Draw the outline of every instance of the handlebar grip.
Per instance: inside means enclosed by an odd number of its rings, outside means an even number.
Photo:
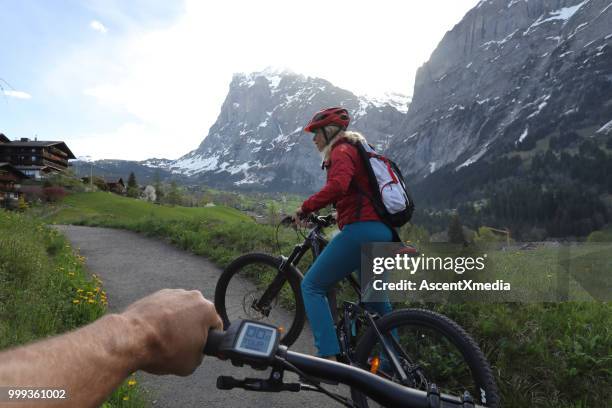
[[[216,387],[221,390],[230,390],[241,385],[241,382],[237,380],[230,376],[219,376],[216,383]]]
[[[209,330],[207,340],[205,346],[203,350],[203,354],[213,356],[217,356],[219,348],[225,336],[225,332],[221,330]]]

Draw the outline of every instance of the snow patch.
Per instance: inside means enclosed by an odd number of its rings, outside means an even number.
[[[571,109],[570,109],[563,113],[562,116],[564,116],[572,114],[578,112],[578,109],[577,108],[573,108]]]
[[[282,76],[278,75],[274,75],[272,76],[266,76],[267,81],[268,80],[270,88],[274,89],[278,88],[279,85],[282,79]]]
[[[268,118],[267,118],[257,126],[258,128],[267,127],[268,123]]]
[[[429,162],[429,170],[430,174],[434,172],[436,169],[436,165],[438,164],[434,161],[435,162]]]
[[[454,105],[447,110],[449,111],[453,111],[457,109],[461,110],[465,110],[465,106],[456,104]]]
[[[207,157],[202,156],[204,155],[194,155],[194,156],[182,158],[173,163],[171,167],[174,171],[178,170],[178,172],[185,173],[192,175],[204,171],[212,170],[216,169],[219,159],[219,155],[214,155]]]
[[[527,115],[527,119],[529,119],[539,114],[542,110],[547,104],[547,102],[551,95],[549,94],[540,99],[539,97],[538,101],[534,102],[535,103],[536,103],[541,100],[543,101],[539,103],[539,104],[536,111],[535,111],[528,116]]]
[[[612,3],[609,4],[601,11],[599,15],[601,15],[605,12],[611,7],[612,7]],[[608,39],[608,37],[605,38]],[[612,34],[611,35],[612,37]]]
[[[465,167],[469,166],[479,160],[486,152],[488,148],[488,145],[485,145],[481,150],[469,158],[464,162],[455,168],[455,172],[464,167]]]
[[[231,105],[235,108],[239,108],[240,106],[240,104],[236,102],[235,102]]]
[[[507,6],[508,9],[512,7],[514,5],[518,3],[523,0],[511,0],[509,4]]]
[[[586,0],[574,6],[566,7],[548,13],[549,17],[545,18],[543,14],[533,23],[531,25],[527,30],[523,32],[523,35],[527,35],[534,29],[538,26],[547,22],[558,20],[562,20],[565,25],[581,7],[590,0]]]
[[[501,40],[495,41],[489,41],[484,43],[479,47],[484,47],[488,49],[491,45],[502,45],[504,44],[512,38],[519,30],[517,29],[511,33]]]
[[[610,120],[610,121],[603,125],[600,129],[595,132],[597,133],[609,134],[612,130],[612,120]]]
[[[390,106],[402,113],[407,113],[412,98],[404,94],[389,92],[385,93],[377,96],[363,95],[359,96],[360,107],[358,113],[354,116],[361,116],[365,115],[366,110],[370,105],[380,109],[386,106]]]
[[[520,143],[527,137],[528,133],[528,125],[524,130],[515,144],[519,144]]]
[[[370,104],[369,101],[364,98],[359,98],[359,108],[357,112],[354,114],[355,118],[357,118],[365,115]]]

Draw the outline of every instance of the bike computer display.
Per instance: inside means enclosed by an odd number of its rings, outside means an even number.
[[[214,355],[222,359],[229,358],[233,364],[239,366],[243,364],[247,364],[256,369],[265,369],[275,357],[280,341],[280,334],[277,328],[274,326],[254,321],[246,320],[240,320],[232,323],[225,332],[221,332],[211,331],[204,351],[205,354]]]
[[[242,353],[269,358],[277,342],[278,332],[276,328],[269,326],[247,321],[244,321],[241,326],[237,341],[235,346],[235,350]]]

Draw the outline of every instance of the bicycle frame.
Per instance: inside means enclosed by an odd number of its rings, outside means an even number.
[[[303,243],[296,245],[288,258],[281,255],[282,262],[279,267],[279,273],[271,283],[258,301],[253,304],[254,308],[267,316],[269,312],[269,305],[279,292],[286,281],[286,275],[288,266],[294,266],[298,265],[303,256],[309,251],[312,251],[313,260],[319,256],[328,243],[327,239],[321,233],[322,227],[318,225],[312,229],[306,238]],[[361,300],[361,289],[359,284],[353,276],[349,275],[346,279],[348,280],[360,300]],[[328,294],[328,300],[330,304],[336,304],[336,292],[333,288]],[[336,308],[332,308],[331,313],[335,323],[338,319]]]
[[[338,328],[338,337],[341,349],[341,353],[349,362],[354,363],[354,359],[351,341],[356,335],[351,329],[352,325],[356,323],[357,315],[365,316],[367,325],[373,327],[380,343],[401,383],[406,385],[409,380],[395,352],[391,351],[395,345],[395,350],[402,351],[401,347],[393,335],[390,340],[384,337],[375,325],[375,317],[362,307],[361,289],[359,284],[352,274],[346,278],[358,297],[358,303],[344,301],[342,319],[338,320],[337,306],[331,308],[332,317]],[[255,309],[267,315],[270,310],[269,306],[271,302],[278,294],[282,287],[287,281],[286,275],[288,266],[296,266],[307,252],[312,251],[313,261],[321,254],[328,242],[321,232],[322,228],[318,225],[310,231],[303,243],[296,245],[289,257],[281,256],[282,261],[279,267],[279,272],[259,299],[252,305]],[[328,294],[328,301],[330,305],[337,305],[336,298],[336,290],[332,289]]]

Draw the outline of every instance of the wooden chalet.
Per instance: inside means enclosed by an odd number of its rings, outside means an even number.
[[[9,163],[26,175],[35,179],[39,179],[50,173],[64,171],[69,167],[68,159],[77,159],[66,144],[61,141],[45,141],[31,140],[27,138],[23,138],[18,141],[11,141],[4,135],[0,133],[0,162]]]
[[[0,207],[6,207],[9,200],[14,200],[18,199],[20,193],[19,192],[21,181],[28,178],[25,174],[10,164],[5,162],[0,162]]]
[[[127,191],[126,186],[124,183],[122,178],[104,178],[105,183],[108,187],[109,191],[119,194],[125,194]]]

